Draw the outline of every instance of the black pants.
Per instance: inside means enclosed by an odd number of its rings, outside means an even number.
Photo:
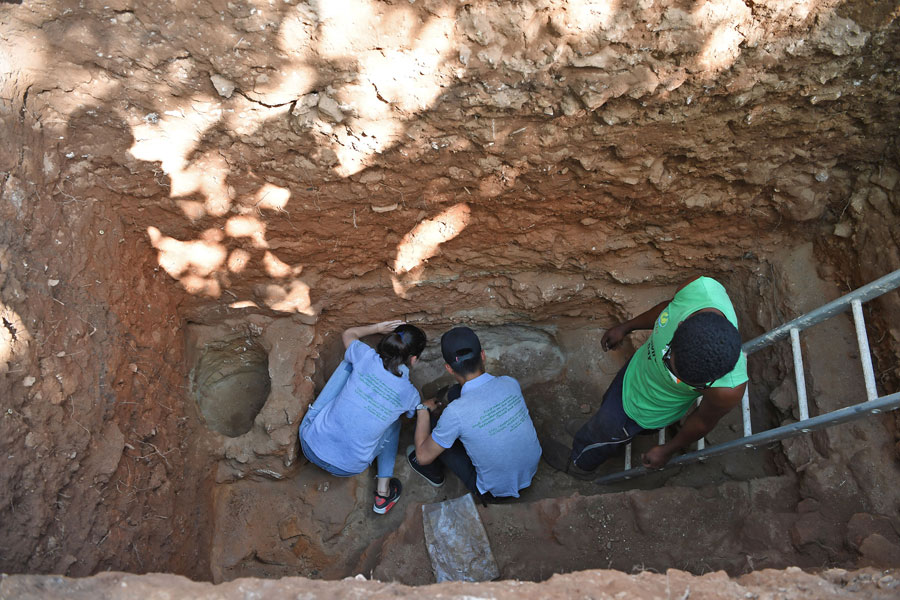
[[[597,413],[579,429],[574,439],[571,458],[575,465],[584,470],[593,470],[609,458],[620,454],[635,435],[651,433],[659,430],[646,430],[628,417],[623,408],[623,386],[625,373],[628,366],[626,361],[604,394],[601,406]]]

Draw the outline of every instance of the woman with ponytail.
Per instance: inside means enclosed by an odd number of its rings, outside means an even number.
[[[386,321],[372,325],[353,327],[343,332],[342,339],[346,350],[343,360],[307,412],[299,428],[299,433],[302,451],[309,461],[333,475],[347,477],[362,473],[375,459],[377,470],[377,486],[373,511],[381,515],[389,511],[399,498],[402,486],[392,475],[398,447],[401,414],[412,416],[420,400],[419,393],[409,380],[409,368],[416,363],[426,344],[426,336],[420,328],[398,321]],[[374,334],[384,334],[375,350],[361,342],[360,338]]]

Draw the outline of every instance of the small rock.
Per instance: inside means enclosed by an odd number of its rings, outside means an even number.
[[[585,403],[580,405],[580,412],[583,414],[590,414],[592,411],[591,406]]]
[[[384,172],[379,169],[368,169],[362,173],[359,179],[360,183],[366,184],[379,182],[384,179]]]
[[[897,170],[890,167],[880,167],[878,171],[871,176],[871,182],[885,189],[893,191],[900,179],[900,171]]]
[[[50,287],[54,287],[59,284],[59,280],[57,279],[52,279],[48,280],[48,286]]]
[[[334,121],[339,123],[343,121],[344,115],[336,101],[327,95],[322,94],[319,98],[318,103],[318,108],[319,112],[329,117]]]
[[[28,376],[23,379],[23,386],[27,388],[29,388],[33,386],[36,381],[36,378],[32,376]]]
[[[62,557],[54,568],[54,572],[59,573],[65,574],[72,565],[78,561],[78,560],[73,554],[67,554]]]
[[[597,223],[599,221],[596,219],[588,217],[581,219],[580,223],[585,226],[589,226]]]
[[[297,116],[304,115],[310,112],[319,102],[319,94],[315,92],[307,94],[298,99],[292,110],[292,115]]]
[[[821,573],[822,578],[836,585],[842,585],[846,584],[849,578],[849,574],[847,570],[840,568],[832,568]]]
[[[793,407],[797,404],[796,397],[796,388],[792,381],[785,379],[770,395],[770,401],[779,409],[783,412],[790,414]]]
[[[878,533],[888,541],[894,545],[900,544],[900,539],[893,530],[893,527],[889,518],[879,515],[864,513],[856,513],[849,520],[846,527],[846,540],[850,547],[858,550],[860,546],[868,537],[874,533]]]
[[[833,232],[835,236],[843,238],[848,238],[852,236],[853,232],[852,226],[849,222],[845,221],[835,225]]]
[[[561,102],[561,108],[563,113],[567,116],[571,116],[575,114],[580,108],[578,100],[572,96],[567,93],[563,98]]]
[[[572,58],[570,63],[573,67],[580,68],[587,68],[606,69],[610,68],[619,57],[611,48],[608,47],[598,53],[585,56],[577,56]]]
[[[900,546],[892,543],[883,536],[877,533],[873,533],[866,538],[860,545],[859,551],[861,555],[859,560],[859,564],[865,566],[871,566],[888,568],[895,565],[900,564]]]
[[[225,98],[230,98],[236,88],[235,84],[223,76],[217,74],[213,74],[210,79],[218,94]]]
[[[383,206],[379,206],[371,205],[373,212],[380,213],[390,212],[399,208],[399,204],[395,203],[394,204]]]
[[[468,46],[462,45],[459,50],[459,61],[464,65],[468,66],[471,55],[471,50]]]

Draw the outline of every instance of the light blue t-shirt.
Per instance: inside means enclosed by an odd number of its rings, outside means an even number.
[[[320,459],[345,471],[359,473],[363,472],[374,459],[378,450],[377,446],[385,431],[404,413],[412,414],[420,400],[419,394],[408,378],[408,371],[402,368],[402,377],[397,377],[385,369],[381,359],[374,349],[357,340],[347,348],[344,358],[354,366],[350,377],[338,396],[322,409],[304,436],[304,440]]]
[[[498,497],[519,496],[519,491],[529,485],[536,471],[541,454],[541,447],[519,385],[515,379],[505,376],[495,377],[486,373],[462,385],[461,396],[445,408],[432,434],[433,440],[443,448],[450,448],[457,438],[461,440],[476,470],[476,485],[481,493],[489,492]]]

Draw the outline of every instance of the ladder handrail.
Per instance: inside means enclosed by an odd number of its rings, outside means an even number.
[[[860,403],[801,421],[719,444],[673,458],[664,468],[694,463],[742,448],[753,448],[860,418],[870,414],[889,411],[900,407],[900,391],[871,401]],[[607,484],[630,479],[663,470],[652,470],[640,466],[626,471],[622,471],[599,477],[593,481],[599,484]]]
[[[900,287],[900,268],[872,282],[786,323],[749,341],[742,345],[742,350],[748,355],[790,335],[790,329],[803,330],[851,308],[851,302],[857,300],[864,302],[875,298]]]

